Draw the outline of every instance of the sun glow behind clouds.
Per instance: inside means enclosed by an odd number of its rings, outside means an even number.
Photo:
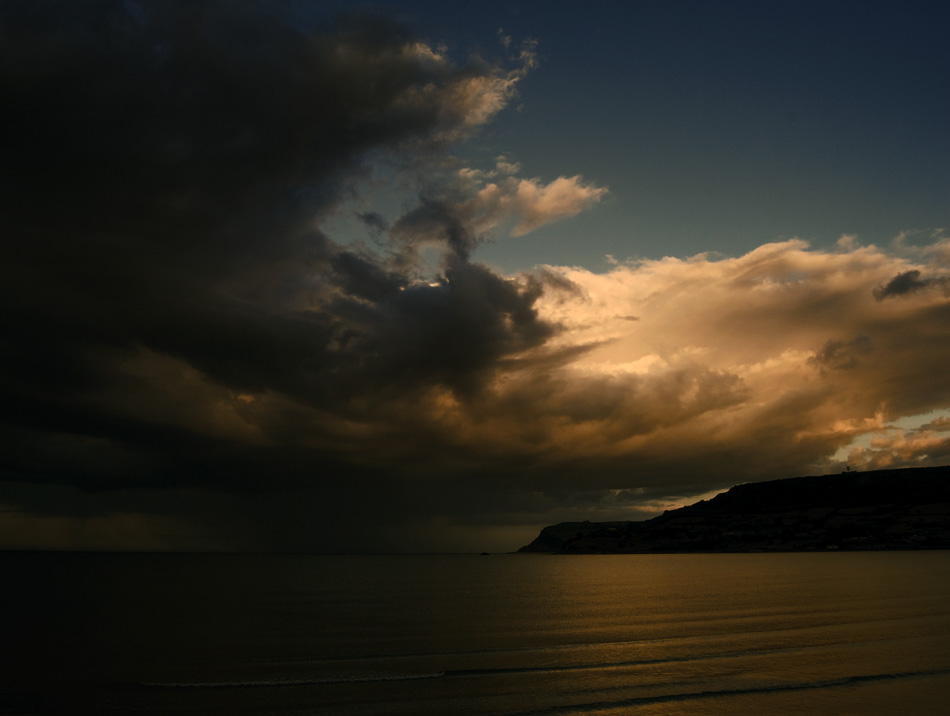
[[[631,401],[643,400],[651,388],[677,375],[678,391],[654,394],[658,409],[680,418],[659,421],[657,431],[672,430],[695,448],[759,440],[779,451],[797,444],[811,455],[813,469],[834,467],[852,440],[894,429],[885,421],[947,406],[950,394],[932,389],[932,377],[949,351],[947,328],[932,322],[950,308],[944,285],[948,267],[942,259],[949,240],[942,237],[926,249],[906,250],[898,240],[892,250],[861,246],[848,236],[831,251],[815,251],[799,240],[764,245],[744,256],[724,259],[703,254],[686,260],[670,258],[632,262],[600,274],[579,268],[547,266],[542,270],[561,280],[538,301],[541,315],[563,327],[550,344],[584,351],[567,369],[579,382],[599,376],[618,385],[626,383]],[[932,431],[914,441],[864,437],[877,451],[848,451],[854,466],[905,464],[946,456],[946,441]],[[899,275],[913,275],[903,291],[881,294]],[[726,392],[704,390],[708,380],[732,380]],[[712,394],[723,402],[705,404]]]

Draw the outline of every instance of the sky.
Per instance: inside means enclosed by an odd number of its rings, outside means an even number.
[[[947,11],[938,3],[636,3],[390,3],[0,1],[0,87],[3,115],[0,391],[0,548],[338,552],[510,551],[530,541],[544,525],[570,520],[644,519],[748,481],[855,470],[950,463],[950,65]]]

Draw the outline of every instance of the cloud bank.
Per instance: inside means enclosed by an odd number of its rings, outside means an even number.
[[[377,13],[320,18],[257,4],[101,2],[0,4],[0,57],[5,136],[16,137],[0,167],[2,315],[0,545],[19,547],[361,550],[514,548],[551,520],[644,516],[666,505],[738,482],[842,468],[835,454],[863,436],[847,458],[856,467],[944,462],[949,447],[941,417],[914,430],[891,429],[889,421],[950,406],[943,374],[950,352],[948,239],[938,235],[924,248],[877,248],[843,240],[834,251],[815,251],[799,240],[768,244],[740,258],[697,257],[621,263],[605,274],[554,265],[509,277],[476,261],[478,244],[490,237],[519,236],[594,206],[607,190],[580,177],[522,178],[517,164],[500,156],[489,169],[472,169],[452,153],[510,102],[537,60],[530,42],[498,59],[455,61],[443,49]],[[390,217],[370,206],[381,167],[415,197]],[[363,238],[333,236],[326,227],[350,205],[359,205]]]
[[[578,288],[583,300],[545,297],[540,313],[570,328],[549,343],[591,347],[568,367],[580,381],[606,382],[629,391],[625,411],[636,410],[638,386],[660,386],[676,377],[676,391],[646,404],[664,408],[649,422],[644,439],[615,412],[603,417],[597,437],[611,431],[631,438],[611,444],[639,464],[690,465],[688,472],[730,482],[754,479],[764,474],[791,475],[844,467],[830,458],[859,435],[885,429],[889,420],[946,408],[950,395],[939,379],[948,348],[946,320],[950,306],[942,292],[912,292],[881,302],[878,286],[891,284],[896,276],[925,272],[938,284],[950,268],[940,256],[949,240],[940,237],[926,250],[894,251],[842,241],[833,251],[815,251],[800,239],[765,245],[740,258],[699,257],[636,262],[599,275],[580,269],[547,267]],[[849,459],[854,467],[909,465],[945,459],[945,453],[922,450],[914,453],[880,453],[872,460],[858,450]]]

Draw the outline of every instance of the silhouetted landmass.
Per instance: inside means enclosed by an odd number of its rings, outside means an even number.
[[[634,522],[568,522],[546,527],[535,540],[518,552],[573,553],[729,552],[851,550],[950,549],[950,466],[801,477],[738,485],[712,499],[669,511],[649,520]]]

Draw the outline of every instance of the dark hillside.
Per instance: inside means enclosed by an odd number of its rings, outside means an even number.
[[[738,485],[708,501],[701,501],[641,522],[563,523],[543,529],[539,537],[519,552],[591,553],[788,551],[813,550],[950,549],[950,466],[792,478]]]

